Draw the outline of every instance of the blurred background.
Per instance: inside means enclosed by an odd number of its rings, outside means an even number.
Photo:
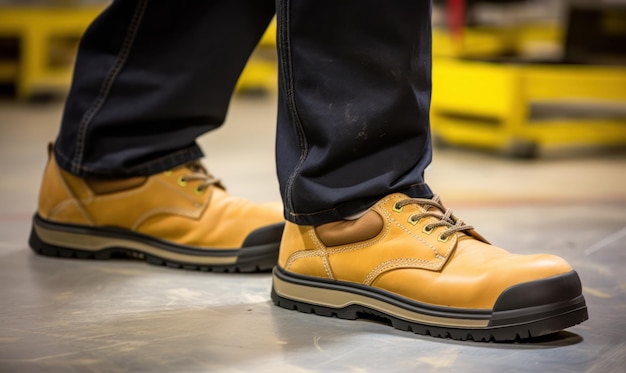
[[[0,331],[0,372],[60,371],[290,371],[435,371],[486,372],[493,371],[526,372],[531,365],[544,372],[622,372],[626,353],[625,320],[626,293],[626,151],[626,0],[435,0],[433,15],[433,90],[431,114],[435,157],[426,174],[427,182],[456,213],[494,243],[518,253],[552,252],[567,259],[580,273],[592,319],[556,337],[517,346],[481,345],[436,341],[393,330],[384,324],[313,317],[271,307],[269,300],[269,275],[226,277],[219,274],[176,271],[124,260],[112,263],[43,258],[31,253],[26,243],[36,205],[40,179],[47,158],[46,144],[55,138],[69,84],[77,43],[84,29],[109,2],[100,0],[0,0],[0,171]],[[257,201],[280,199],[274,168],[274,142],[276,114],[276,83],[275,26],[271,25],[240,78],[224,127],[200,138],[209,171],[221,178],[230,192]]]
[[[626,0],[435,0],[433,16],[434,87],[432,106],[432,126],[437,146],[451,146],[495,151],[514,158],[532,158],[550,151],[585,147],[624,148],[626,141]],[[0,0],[0,93],[5,101],[27,102],[60,101],[70,82],[72,63],[79,38],[88,24],[108,2],[103,0]],[[240,80],[238,93],[276,94],[275,25],[271,25]]]
[[[494,180],[483,180],[468,172],[462,187],[477,199],[473,188],[484,191],[482,184],[496,185],[487,198],[519,193],[517,186],[532,182],[532,190],[549,198],[561,198],[580,187],[586,190],[604,176],[605,162],[615,162],[621,167],[609,174],[611,189],[596,191],[608,199],[625,195],[626,170],[623,162],[626,146],[626,0],[434,0],[433,19],[433,87],[431,122],[436,153],[429,181],[453,196],[459,194],[447,178],[450,169],[467,170],[455,160],[476,159],[479,168],[493,170]],[[69,87],[77,44],[84,29],[110,1],[106,0],[0,0],[0,131],[6,133],[15,121],[35,126],[47,134],[47,141],[54,138],[61,113],[64,96]],[[240,79],[227,121],[254,122],[253,131],[258,130],[268,140],[261,153],[267,155],[267,171],[273,173],[273,155],[268,150],[273,147],[276,89],[275,23],[272,23],[253,54]],[[242,124],[226,126],[199,141],[212,148],[236,139]],[[223,158],[232,159],[231,151],[208,152],[219,168]],[[544,177],[555,169],[573,172],[551,182]],[[539,172],[543,178],[542,188],[536,187],[537,177],[523,172]],[[267,191],[271,197],[277,198],[276,185],[271,183]],[[437,163],[447,161],[442,174],[437,173]],[[562,180],[578,180],[563,189]],[[510,173],[521,176],[515,179],[498,177]],[[583,163],[593,161],[601,164],[591,166]],[[580,175],[593,175],[580,182]],[[229,168],[223,171],[230,176],[234,171]],[[550,171],[541,173],[549,165]]]

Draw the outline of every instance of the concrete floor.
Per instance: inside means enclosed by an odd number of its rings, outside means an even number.
[[[426,180],[451,208],[496,244],[520,253],[549,252],[563,256],[580,272],[591,317],[587,322],[558,334],[526,343],[510,344],[458,342],[414,335],[374,321],[347,321],[292,312],[272,306],[269,296],[270,274],[222,274],[195,272],[158,267],[131,260],[87,261],[41,257],[31,253],[26,243],[46,155],[45,144],[55,136],[62,108],[59,102],[32,106],[0,101],[0,273],[0,372],[283,372],[371,372],[435,371],[458,372],[623,372],[626,355],[626,161],[625,153],[581,152],[550,154],[535,161],[513,161],[487,154],[455,150],[437,150]],[[259,201],[279,199],[272,160],[276,97],[260,99],[235,98],[226,126],[200,141],[208,155],[205,163],[213,173],[220,176],[231,192]]]

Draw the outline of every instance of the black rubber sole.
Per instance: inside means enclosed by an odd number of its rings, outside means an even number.
[[[284,224],[280,223],[261,228],[251,233],[244,242],[243,247],[230,249],[215,249],[178,245],[129,231],[113,228],[97,228],[51,222],[34,215],[29,241],[29,245],[34,252],[42,255],[55,257],[102,260],[122,258],[144,260],[150,264],[192,270],[219,272],[266,272],[271,270],[277,262],[279,245]]]
[[[397,329],[423,335],[461,340],[505,342],[526,340],[554,333],[588,320],[588,313],[584,298],[580,292],[578,275],[574,272],[535,282],[524,284],[520,290],[513,287],[505,291],[498,301],[505,306],[500,310],[473,310],[431,306],[412,301],[381,290],[361,285],[337,281],[330,281],[291,274],[276,266],[273,272],[272,300],[277,306],[306,313],[352,320],[360,318],[384,320]],[[551,286],[554,299],[540,305],[537,298],[525,304],[524,297],[518,298],[521,290],[533,288],[543,288],[543,294],[549,294]],[[564,289],[555,289],[558,285]],[[511,308],[512,304],[519,308]]]

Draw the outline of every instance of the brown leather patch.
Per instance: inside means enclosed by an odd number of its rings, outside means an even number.
[[[373,238],[380,233],[383,227],[383,219],[379,214],[373,211],[370,211],[360,218],[355,220],[344,220],[321,225],[315,228],[318,237],[322,243],[328,247],[350,244],[367,240]]]

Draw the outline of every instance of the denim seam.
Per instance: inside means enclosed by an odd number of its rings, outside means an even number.
[[[109,95],[110,91],[115,80],[118,76],[126,62],[135,39],[149,0],[140,0],[137,5],[127,33],[115,62],[102,84],[99,93],[90,109],[84,114],[79,127],[76,153],[72,162],[72,171],[77,175],[80,171],[85,149],[85,140],[87,129],[92,122],[96,114],[100,111]]]
[[[280,51],[282,58],[281,68],[283,72],[283,88],[293,124],[296,128],[298,139],[298,144],[300,151],[300,156],[298,161],[287,181],[284,201],[287,212],[292,216],[298,216],[294,211],[293,200],[293,186],[298,175],[302,167],[308,153],[308,147],[305,134],[296,104],[293,76],[293,72],[291,50],[290,23],[290,1],[285,1],[281,3],[280,11],[282,15],[279,35],[279,45],[281,45]]]

